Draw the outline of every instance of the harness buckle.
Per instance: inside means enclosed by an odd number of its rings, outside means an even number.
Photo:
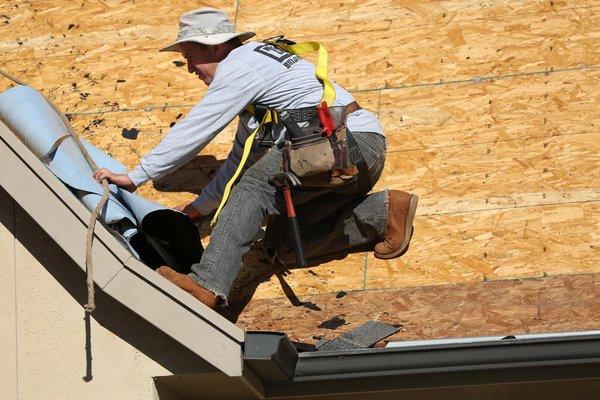
[[[276,46],[279,44],[288,45],[293,45],[297,43],[295,42],[284,38],[284,35],[278,35],[263,40],[264,43],[269,44]]]

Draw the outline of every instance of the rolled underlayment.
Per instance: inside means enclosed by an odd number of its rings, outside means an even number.
[[[90,211],[94,209],[102,197],[103,189],[101,184],[93,179],[92,171],[61,118],[43,96],[33,88],[26,86],[17,86],[0,93],[0,120],[12,130],[19,138],[71,191],[84,205]],[[147,200],[135,194],[121,189],[114,185],[109,185],[110,196],[99,218],[116,236],[120,237],[128,249],[139,259],[152,268],[162,265],[168,265],[182,272],[189,272],[192,264],[199,262],[203,251],[197,228],[187,215]],[[89,143],[82,141],[86,149],[99,168],[105,167],[116,173],[126,173],[127,169],[123,165]]]

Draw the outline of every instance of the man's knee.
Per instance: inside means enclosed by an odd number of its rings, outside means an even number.
[[[261,186],[268,185],[269,180],[271,177],[268,171],[257,169],[251,167],[243,174],[239,181],[237,185],[240,185],[245,187],[250,186]]]

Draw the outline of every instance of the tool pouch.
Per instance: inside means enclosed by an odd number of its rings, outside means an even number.
[[[346,124],[346,107],[329,107],[334,124],[333,134],[329,137],[324,137],[317,117],[311,119],[307,125],[299,130],[289,128],[291,145],[289,152],[290,168],[300,179],[304,186],[330,187],[340,185],[352,180],[358,171],[351,159],[348,148]]]
[[[328,138],[323,138],[320,132],[314,137],[306,136],[297,140],[291,139],[292,146],[289,150],[290,169],[300,178],[317,174],[331,170],[335,164],[335,158],[331,143]]]

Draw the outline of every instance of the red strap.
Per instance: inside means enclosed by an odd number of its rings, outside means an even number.
[[[326,137],[330,137],[334,130],[334,124],[333,119],[329,110],[326,102],[322,102],[317,108],[317,112],[321,125],[323,132]]]

